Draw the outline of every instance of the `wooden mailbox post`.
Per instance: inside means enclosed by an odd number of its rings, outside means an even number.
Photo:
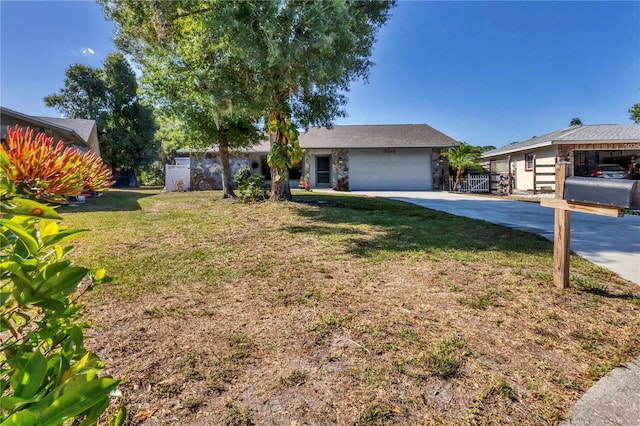
[[[572,164],[566,160],[556,163],[555,170],[555,199],[541,199],[541,206],[555,208],[554,223],[554,285],[560,288],[566,288],[569,283],[570,249],[570,235],[571,215],[572,211],[615,217],[622,217],[624,213],[624,206],[600,205],[593,202],[583,202],[569,201],[565,199],[565,185],[567,178],[570,174],[569,168]],[[623,182],[630,193],[630,202],[634,203],[637,199],[636,194],[639,186],[634,182]],[[590,180],[595,178],[570,178],[577,179]],[[606,179],[601,179],[596,182],[602,182]]]

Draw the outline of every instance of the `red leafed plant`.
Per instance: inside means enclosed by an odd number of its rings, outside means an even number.
[[[0,169],[3,175],[13,182],[17,191],[43,200],[57,202],[64,202],[62,195],[74,196],[86,191],[97,191],[106,189],[113,185],[112,173],[96,155],[90,151],[85,153],[70,147],[66,147],[62,141],[55,143],[53,137],[48,137],[43,133],[35,134],[34,130],[29,128],[25,130],[18,126],[13,128],[9,125],[5,144],[0,144]]]
[[[1,330],[0,337],[0,422],[3,426],[42,425],[95,425],[105,414],[120,380],[99,373],[105,366],[97,355],[84,347],[85,331],[90,325],[84,319],[77,301],[80,296],[96,286],[111,281],[104,269],[93,270],[77,265],[68,256],[72,248],[67,241],[86,231],[68,228],[57,221],[63,218],[47,202],[64,202],[64,195],[77,195],[86,190],[102,190],[112,185],[112,174],[92,152],[84,154],[40,133],[34,137],[34,130],[8,127],[7,141],[0,144],[0,322]],[[115,415],[106,414],[106,424],[120,426],[126,421],[126,410],[123,404]]]

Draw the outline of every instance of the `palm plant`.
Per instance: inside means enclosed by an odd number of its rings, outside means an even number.
[[[482,148],[469,145],[465,142],[460,142],[459,144],[451,148],[446,152],[442,154],[448,158],[450,166],[456,170],[453,188],[458,188],[460,184],[462,176],[466,169],[481,170],[480,161],[480,157],[482,152]]]

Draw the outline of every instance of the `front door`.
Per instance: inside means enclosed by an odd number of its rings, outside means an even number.
[[[316,187],[330,187],[330,156],[317,156],[316,159]]]

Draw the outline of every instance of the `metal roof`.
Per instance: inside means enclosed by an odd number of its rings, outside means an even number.
[[[637,142],[640,149],[640,125],[634,124],[601,124],[597,125],[586,125],[572,126],[526,140],[520,142],[516,142],[494,150],[488,151],[482,154],[482,158],[487,158],[534,148],[555,145],[579,143]]]

